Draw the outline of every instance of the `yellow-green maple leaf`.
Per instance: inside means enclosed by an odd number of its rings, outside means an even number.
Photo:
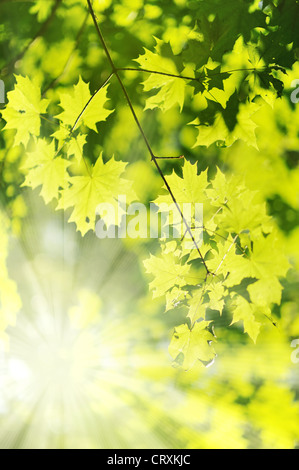
[[[249,291],[251,301],[257,305],[265,306],[273,303],[280,304],[281,300],[282,286],[278,280],[274,275],[270,277],[262,278],[247,287],[248,293]]]
[[[217,249],[212,248],[211,253],[214,256],[206,262],[211,273],[219,275],[222,274],[226,276],[229,270],[229,267],[238,261],[238,259],[242,257],[242,255],[236,255],[236,248],[235,244],[236,240],[229,236],[226,240],[220,239],[217,245]]]
[[[284,277],[290,267],[287,259],[282,252],[281,247],[279,246],[274,234],[271,234],[266,237],[261,236],[254,241],[252,250],[250,250],[249,255],[243,256],[239,255],[231,256],[225,260],[225,265],[229,275],[224,283],[228,288],[239,284],[244,278],[271,279],[274,277]]]
[[[173,309],[186,299],[188,295],[188,291],[183,290],[177,287],[173,287],[171,290],[166,292],[166,306],[165,310],[166,312],[171,309]]]
[[[80,76],[77,85],[74,85],[72,92],[68,93],[62,93],[60,96],[60,106],[65,110],[56,116],[56,117],[60,119],[64,125],[74,126],[80,115],[79,123],[83,122],[83,124],[97,132],[96,123],[100,121],[104,121],[113,112],[103,107],[107,101],[107,86],[101,88],[93,97],[90,93],[88,84],[83,81]]]
[[[191,322],[191,326],[197,320],[201,318],[204,319],[207,306],[208,305],[203,303],[204,300],[205,288],[205,287],[202,288],[197,290],[192,296],[188,303],[189,306],[188,315],[187,315]]]
[[[225,288],[222,284],[222,282],[218,282],[214,281],[205,284],[194,292],[190,300],[188,300],[189,310],[187,315],[190,320],[192,324],[200,318],[205,319],[206,313],[207,308],[214,310],[218,310],[221,316],[224,305],[224,298],[226,294]],[[208,296],[209,301],[205,300],[205,296]]]
[[[58,142],[58,146],[62,148],[66,151],[68,157],[74,156],[78,164],[82,161],[83,153],[83,148],[86,143],[87,135],[80,133],[77,136],[69,132],[71,131],[62,125],[57,131],[51,134]]]
[[[215,219],[219,227],[228,231],[240,234],[244,231],[249,231],[252,236],[258,236],[263,233],[261,232],[268,233],[272,230],[271,219],[266,213],[266,204],[257,202],[255,199],[256,193],[248,190],[244,190],[234,197],[232,195],[223,207],[221,212],[218,213]]]
[[[206,189],[206,193],[212,205],[219,206],[225,204],[230,200],[237,197],[244,188],[243,182],[239,175],[230,175],[228,178],[217,166],[217,171],[215,176],[211,182],[211,187]]]
[[[101,203],[110,203],[115,205],[115,201],[119,195],[126,195],[128,204],[134,198],[134,194],[131,188],[132,182],[120,177],[125,169],[127,163],[121,161],[117,161],[112,157],[108,162],[104,164],[101,154],[87,176],[74,176],[69,178],[70,186],[61,191],[61,197],[58,204],[57,209],[66,209],[74,207],[68,222],[75,222],[77,227],[83,236],[91,229],[94,229],[97,207]]]
[[[86,135],[84,134],[79,134],[78,136],[74,137],[73,136],[67,144],[67,151],[68,157],[70,156],[74,156],[78,164],[82,161],[83,153],[83,148],[86,142]]]
[[[54,198],[58,199],[59,189],[65,186],[68,182],[69,176],[67,169],[70,164],[71,163],[59,156],[55,157],[55,145],[54,140],[50,143],[43,139],[38,139],[35,150],[31,152],[28,152],[23,168],[28,170],[25,180],[22,186],[29,186],[33,189],[41,185],[42,186],[40,194],[44,199],[47,204]]]
[[[204,203],[206,198],[205,193],[206,187],[208,186],[207,175],[207,170],[203,171],[198,175],[197,172],[197,164],[192,164],[186,160],[182,169],[183,174],[182,178],[176,174],[174,170],[172,174],[166,177],[168,183],[171,188],[176,200],[179,204],[188,203]],[[167,194],[158,196],[158,198],[154,201],[158,206],[163,203],[171,204],[173,201],[169,193]]]
[[[185,370],[189,370],[198,360],[205,362],[209,362],[215,358],[215,352],[211,342],[215,341],[215,337],[207,330],[207,326],[211,323],[208,321],[202,321],[200,322],[196,322],[191,330],[189,328],[187,324],[183,324],[175,328],[175,329],[169,348],[169,352],[173,359],[179,360],[178,355],[183,354],[182,366]]]
[[[41,99],[41,92],[39,86],[34,83],[29,77],[16,76],[16,84],[14,90],[7,93],[8,103],[5,110],[2,111],[2,117],[5,119],[6,123],[5,129],[13,129],[17,130],[14,141],[14,145],[18,145],[22,142],[26,147],[31,135],[37,137],[40,133],[40,115],[46,112],[49,100]]]
[[[182,265],[178,256],[173,253],[164,253],[158,257],[151,254],[149,259],[143,261],[147,273],[154,275],[154,280],[149,284],[152,291],[153,289],[153,297],[155,298],[164,295],[167,291],[175,286],[181,287],[187,284],[185,275],[186,276],[191,268],[189,264]]]
[[[156,88],[160,89],[157,94],[147,99],[145,109],[151,109],[158,107],[164,111],[170,109],[173,105],[178,104],[181,111],[184,103],[185,88],[186,86],[185,80],[165,75],[154,73],[152,73],[147,80],[143,83],[145,91],[151,91]],[[145,54],[144,54],[135,59],[143,69],[175,75],[179,75],[183,66],[178,57],[173,54],[171,46],[156,38],[156,44],[155,48],[156,52],[152,52],[145,48]]]
[[[221,316],[223,310],[224,304],[224,298],[226,294],[226,292],[225,288],[221,282],[213,282],[211,283],[210,283],[207,289],[209,297],[209,300],[208,307],[213,310],[218,310]]]
[[[237,295],[233,300],[233,319],[231,325],[242,320],[244,328],[244,332],[248,334],[255,343],[258,335],[259,335],[260,329],[262,323],[256,319],[264,315],[271,317],[271,312],[268,306],[264,308],[248,302],[246,299],[239,295]]]
[[[221,112],[216,112],[213,124],[209,125],[201,124],[196,126],[199,132],[194,146],[206,146],[208,147],[214,143],[219,142],[227,146],[231,146],[236,141],[240,139],[244,141],[245,143],[258,149],[255,132],[257,125],[251,118],[253,114],[257,111],[258,107],[255,103],[250,103],[248,104],[240,104],[239,111],[237,117],[237,122],[233,130],[229,130],[226,124],[223,116]],[[199,123],[197,119],[189,124],[194,124]]]

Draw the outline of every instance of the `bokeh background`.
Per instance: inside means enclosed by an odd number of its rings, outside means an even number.
[[[295,64],[285,78],[285,94],[272,105],[263,106],[256,114],[258,150],[238,141],[227,149],[214,146],[193,148],[197,132],[188,124],[201,104],[195,100],[187,100],[182,113],[175,107],[164,113],[159,110],[142,112],[145,100],[142,84],[143,77],[137,72],[123,72],[124,81],[156,153],[166,155],[183,155],[201,171],[208,168],[211,177],[219,166],[224,172],[243,175],[249,189],[257,191],[276,225],[282,249],[291,263],[287,278],[282,281],[284,287],[281,305],[274,307],[273,313],[277,326],[267,324],[254,345],[240,326],[229,327],[232,318],[225,314],[215,325],[217,359],[208,368],[200,364],[187,372],[174,367],[167,349],[173,330],[185,313],[178,309],[165,312],[164,299],[152,299],[148,284],[151,279],[144,273],[143,260],[158,250],[158,240],[98,239],[92,231],[83,238],[67,220],[70,214],[55,210],[55,204],[45,205],[38,189],[24,188],[23,146],[13,147],[14,131],[0,130],[1,203],[0,306],[0,448],[11,448],[293,448],[299,446],[299,355],[290,343],[299,337],[299,242],[299,151],[299,104],[291,102],[292,82],[299,77],[299,65]],[[81,75],[94,91],[109,74],[109,68],[83,0],[4,1],[0,3],[0,68],[7,92],[14,87],[14,74],[26,75],[35,80],[53,104],[43,130],[46,136],[57,130],[49,115],[57,113],[58,92],[70,90]],[[153,48],[156,37],[170,42],[175,53],[179,53],[193,24],[190,3],[180,0],[155,1],[135,0],[95,0],[94,7],[118,67],[137,66],[132,60],[143,52],[143,47]],[[117,84],[114,80],[109,87],[110,106],[117,110],[99,126],[99,133],[90,132],[85,150],[91,164],[103,149],[105,158],[115,157],[129,163],[125,177],[131,180],[139,201],[149,204],[159,193],[163,183],[148,158],[144,145]],[[174,168],[179,174],[183,161],[165,161],[161,164],[166,175]]]

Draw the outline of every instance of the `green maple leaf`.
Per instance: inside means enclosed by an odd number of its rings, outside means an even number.
[[[201,318],[204,319],[207,306],[207,304],[204,304],[204,300],[205,288],[201,288],[203,289],[198,289],[192,296],[188,303],[189,306],[188,315],[187,315],[191,322],[191,326],[197,320]]]
[[[258,235],[262,233],[268,233],[272,230],[271,219],[266,213],[266,207],[265,203],[261,203],[255,202],[256,193],[248,190],[243,190],[238,196],[234,197],[231,196],[225,205],[223,205],[222,211],[215,218],[217,225],[228,231],[240,234],[244,231],[248,232],[252,235]]]
[[[186,49],[182,53],[185,62],[194,64],[195,69],[198,70],[207,63],[210,56],[213,45],[213,39],[211,36],[211,25],[205,15],[203,15],[196,25],[191,34],[189,35],[192,37],[188,40]]]
[[[8,100],[8,104],[5,110],[2,111],[2,117],[5,119],[6,123],[5,129],[16,129],[16,134],[14,140],[14,145],[18,145],[22,142],[26,147],[31,135],[37,137],[40,133],[40,115],[46,112],[49,101],[45,99],[41,99],[41,92],[39,87],[27,77],[16,76],[16,84],[14,90],[7,93]]]
[[[60,119],[63,124],[73,127],[79,116],[80,116],[80,120],[84,125],[97,132],[96,123],[101,121],[105,121],[106,119],[113,111],[103,108],[107,101],[107,86],[101,88],[93,97],[90,93],[88,84],[83,81],[80,76],[77,85],[74,85],[72,92],[67,94],[64,93],[60,95],[60,106],[65,110],[56,116],[56,117]]]
[[[173,309],[188,297],[188,291],[184,290],[181,289],[177,287],[173,287],[171,290],[166,292],[166,306],[165,310],[166,312],[171,309]]]
[[[221,282],[214,282],[209,284],[207,291],[208,291],[209,299],[208,307],[213,310],[218,310],[221,316],[224,306],[224,298],[227,292],[225,288]]]
[[[208,147],[216,142],[225,144],[228,137],[228,130],[222,115],[219,111],[215,116],[214,122],[210,125],[202,123],[198,126],[196,126],[198,130],[198,136],[195,143],[193,147],[200,146],[204,146]]]
[[[204,74],[196,74],[196,79],[190,81],[188,84],[194,88],[194,94],[204,93],[207,89],[208,85],[207,86],[206,78]]]
[[[198,175],[197,172],[197,164],[192,164],[186,160],[182,169],[183,174],[182,178],[176,174],[174,170],[172,174],[166,177],[175,197],[177,202],[181,204],[186,203],[202,203],[206,199],[205,192],[208,185],[207,176],[207,169]],[[154,202],[158,205],[165,203],[170,204],[173,202],[171,197],[168,193],[164,195],[160,195]]]
[[[247,289],[250,295],[251,301],[257,305],[266,306],[272,303],[280,304],[281,300],[282,286],[276,277],[272,275],[272,277],[263,278],[248,286]]]
[[[57,209],[66,209],[74,207],[68,222],[75,222],[77,227],[83,236],[91,229],[94,229],[97,207],[101,203],[110,203],[116,206],[116,200],[119,195],[126,195],[128,204],[135,196],[131,188],[131,182],[121,177],[128,163],[117,161],[112,157],[108,162],[104,164],[101,153],[89,175],[85,176],[74,176],[69,178],[70,186],[61,191],[61,197],[58,204]]]
[[[213,69],[210,69],[206,67],[206,71],[208,82],[208,90],[210,90],[214,88],[218,88],[219,89],[224,90],[223,83],[224,80],[230,77],[230,73],[225,72],[221,72],[221,64]]]
[[[233,299],[233,319],[231,325],[240,321],[242,321],[244,326],[244,332],[248,334],[255,343],[260,331],[261,323],[257,318],[264,314],[264,315],[271,316],[271,312],[269,308],[265,308],[264,311],[258,306],[252,303],[249,303],[246,299],[239,295]]]
[[[154,275],[154,279],[149,285],[151,290],[153,290],[153,297],[155,298],[166,294],[166,292],[174,287],[181,287],[187,284],[186,277],[190,269],[190,265],[182,265],[178,256],[173,253],[164,253],[158,257],[151,254],[149,259],[144,260],[144,265],[148,274]]]
[[[152,73],[144,83],[143,83],[145,91],[151,91],[156,88],[160,89],[158,93],[146,100],[146,105],[145,109],[152,109],[158,107],[163,111],[166,111],[176,104],[178,104],[181,111],[184,103],[185,89],[186,85],[185,80],[169,76]],[[156,52],[152,52],[146,49],[144,54],[135,59],[141,67],[148,70],[176,75],[180,74],[184,67],[182,62],[179,57],[174,55],[172,51],[171,46],[156,38],[156,44],[155,48]]]
[[[73,137],[72,137],[67,145],[67,152],[68,156],[74,156],[77,162],[80,163],[82,159],[83,153],[83,148],[86,142],[86,135],[82,134],[77,135],[79,136]]]
[[[209,270],[213,273],[218,275],[223,274],[225,277],[229,271],[229,267],[235,263],[242,256],[236,254],[235,241],[230,235],[226,240],[220,240],[217,244],[217,249],[213,248],[210,252],[213,254],[213,258],[208,260],[207,263]]]
[[[182,366],[185,370],[189,370],[198,360],[206,363],[212,361],[215,356],[215,352],[211,342],[215,341],[215,337],[206,329],[210,323],[209,321],[202,321],[200,322],[196,322],[191,330],[189,328],[187,324],[183,324],[175,328],[175,329],[169,348],[169,353],[177,362],[181,360],[179,356],[183,355]]]
[[[65,127],[66,126],[61,125],[58,130],[51,134],[51,136],[58,140],[58,142],[59,146],[63,145],[66,141],[70,139],[70,132],[69,128]]]
[[[33,152],[28,153],[23,168],[28,170],[25,180],[22,186],[29,186],[33,189],[41,185],[42,185],[41,194],[47,204],[49,202],[54,198],[58,198],[60,188],[66,185],[69,178],[67,168],[71,163],[60,157],[54,158],[55,154],[55,147],[54,140],[50,143],[43,139],[39,139]]]
[[[231,132],[227,141],[227,145],[229,146],[239,139],[244,141],[248,145],[252,146],[258,150],[257,142],[255,132],[257,125],[252,119],[252,117],[257,111],[259,107],[256,103],[248,103],[246,104],[240,104],[238,113],[236,126],[234,128]]]
[[[258,8],[253,11],[249,11],[249,3],[245,0],[227,0],[224,2],[221,0],[209,0],[208,2],[203,0],[194,1],[195,16],[198,20],[198,28],[202,35],[199,41],[193,41],[194,57],[197,49],[197,59],[200,65],[203,65],[211,56],[214,61],[219,62],[222,60],[224,54],[231,50],[237,38],[242,35],[247,43],[250,39],[252,30],[258,27],[264,27],[266,23],[266,15]]]
[[[209,199],[211,204],[218,207],[227,204],[227,202],[239,196],[240,192],[244,191],[244,186],[241,179],[238,175],[231,175],[227,177],[217,166],[217,171],[215,176],[211,182],[211,187],[207,188],[206,191],[207,196]]]
[[[206,199],[205,190],[208,185],[207,176],[207,169],[198,175],[197,172],[197,164],[192,164],[186,160],[182,169],[183,174],[182,178],[175,173],[175,171],[170,175],[166,177],[168,183],[172,190],[172,192],[181,210],[184,214],[184,218],[189,227],[194,226],[196,208],[195,204],[202,204]],[[182,235],[186,232],[186,227],[177,208],[174,204],[173,200],[168,191],[167,194],[159,195],[154,202],[158,207],[160,212],[166,214],[165,226],[170,225],[174,227]],[[190,211],[187,215],[184,211],[184,204],[188,204]],[[188,233],[187,239],[191,238]]]
[[[232,114],[232,118],[230,122],[230,113],[234,112],[228,107],[223,115],[223,111],[216,111],[213,122],[212,124],[203,122],[199,119],[199,125],[196,125],[199,133],[194,146],[206,146],[208,147],[214,143],[219,143],[225,146],[231,146],[236,141],[240,139],[244,141],[245,143],[258,149],[255,132],[257,125],[251,118],[253,114],[257,111],[258,107],[255,103],[249,103],[247,104],[240,104],[238,113],[236,118]],[[196,120],[188,124],[197,124],[197,120]]]
[[[278,245],[275,234],[271,233],[267,237],[261,236],[254,241],[252,250],[249,251],[249,255],[245,256],[238,255],[229,258],[225,260],[226,268],[230,273],[224,283],[227,287],[231,287],[240,283],[244,278],[269,279],[273,280],[273,277],[285,277],[286,274],[289,268],[289,264],[287,259],[283,254],[280,247]],[[258,295],[255,291],[254,295]]]
[[[265,237],[260,237],[254,241],[253,248],[249,259],[247,260],[250,264],[253,276],[261,279],[274,276],[285,277],[286,274],[290,267],[289,263],[285,255],[284,255],[274,232]]]
[[[55,4],[53,0],[52,1],[36,0],[35,4],[30,8],[29,12],[32,14],[37,14],[37,18],[39,22],[42,22],[46,20],[46,19],[50,14],[52,9]]]
[[[297,22],[299,11],[299,5],[297,0],[285,0],[285,1],[275,3],[271,2],[271,12],[269,26],[270,30],[270,34],[266,35],[263,39],[264,59],[269,63],[275,63],[291,69],[294,62],[298,59],[297,52],[299,45]]]
[[[69,129],[62,126],[57,131],[52,134],[52,138],[53,137],[58,140],[58,145],[66,150],[68,157],[74,156],[79,165],[81,161],[83,154],[83,148],[86,143],[87,134],[78,133],[76,136],[74,132],[70,133]]]

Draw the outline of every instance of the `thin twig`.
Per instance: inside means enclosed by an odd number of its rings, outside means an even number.
[[[146,136],[138,118],[135,111],[130,98],[126,89],[124,85],[112,58],[109,51],[104,38],[98,24],[91,2],[91,0],[87,0],[88,5],[90,13],[94,23],[96,30],[105,53],[108,60],[112,69],[112,73],[114,73],[119,83],[127,102],[134,119],[142,136],[151,157],[151,159],[154,163],[171,197],[192,240],[206,270],[207,275],[211,274],[206,264],[196,241],[188,224],[176,199],[166,179],[154,153]]]
[[[123,67],[122,68],[118,68],[115,70],[120,71],[134,71],[143,72],[147,73],[154,74],[171,77],[174,78],[178,78],[188,80],[199,80],[199,78],[192,77],[181,75],[165,72],[151,70],[143,68]]]
[[[184,155],[179,155],[181,156],[167,156],[163,157],[159,156],[159,157],[157,156],[154,158],[159,159],[181,159],[185,158]]]
[[[204,78],[209,78],[214,76],[221,75],[227,73],[229,74],[237,72],[253,72],[251,71],[261,72],[268,68],[266,65],[264,68],[259,70],[254,67],[250,68],[244,68],[229,70],[224,70],[220,72],[210,73],[201,77],[193,77],[177,74],[152,70],[143,68],[127,67],[116,68],[117,71],[128,71],[141,72],[166,76],[179,79],[200,81]]]

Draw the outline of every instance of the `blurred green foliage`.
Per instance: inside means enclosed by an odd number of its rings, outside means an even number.
[[[248,74],[244,69],[218,80],[206,71],[207,89],[198,89],[198,81],[184,91],[184,105],[157,99],[161,83],[153,83],[153,77],[137,71],[121,71],[123,80],[155,154],[166,156],[180,155],[213,178],[219,168],[228,177],[244,178],[247,190],[256,192],[256,200],[267,207],[281,250],[292,266],[283,280],[281,305],[273,305],[273,322],[267,321],[255,345],[245,333],[240,322],[231,327],[232,313],[226,308],[221,317],[214,309],[208,313],[215,324],[217,358],[207,369],[199,360],[189,372],[173,367],[167,350],[173,328],[185,319],[185,305],[165,312],[163,298],[153,299],[148,287],[151,277],[145,274],[143,260],[160,251],[156,240],[99,240],[90,232],[83,238],[52,203],[47,207],[37,191],[22,187],[26,174],[27,153],[23,145],[14,146],[15,132],[0,122],[1,216],[1,252],[0,325],[1,337],[0,447],[8,448],[294,448],[299,446],[299,364],[291,360],[291,341],[299,337],[298,303],[299,229],[298,104],[291,102],[292,82],[299,77],[298,55],[299,35],[296,22],[299,6],[297,0],[256,1],[236,0],[191,1],[94,0],[93,5],[113,59],[118,67],[139,68],[134,60],[155,51],[157,40],[170,45],[161,52],[163,60],[174,60],[179,74],[202,73],[202,66],[212,71],[221,64],[223,72],[257,66],[260,60],[267,66],[280,65],[265,72]],[[61,93],[70,94],[81,76],[93,93],[109,75],[110,69],[84,0],[0,1],[2,23],[0,27],[0,71],[8,93],[16,84],[15,75],[28,76],[51,103],[42,122],[41,137],[46,138],[60,129],[53,117],[63,111],[59,105]],[[105,162],[114,154],[116,161],[129,162],[126,173],[139,200],[147,204],[159,196],[163,183],[149,159],[144,143],[116,81],[110,81],[107,108],[115,110],[107,120],[96,124],[98,132],[86,129],[88,136],[84,151],[88,164],[93,165],[102,151]],[[240,110],[249,99],[255,109],[233,139],[226,131],[235,129]],[[160,161],[163,172],[181,174],[185,159]],[[86,170],[83,161],[71,163],[72,175],[79,175]],[[212,125],[212,134],[200,134],[202,123]],[[149,92],[141,83],[148,79],[155,90]],[[232,111],[225,115],[226,103]],[[198,116],[199,121],[189,125]]]

